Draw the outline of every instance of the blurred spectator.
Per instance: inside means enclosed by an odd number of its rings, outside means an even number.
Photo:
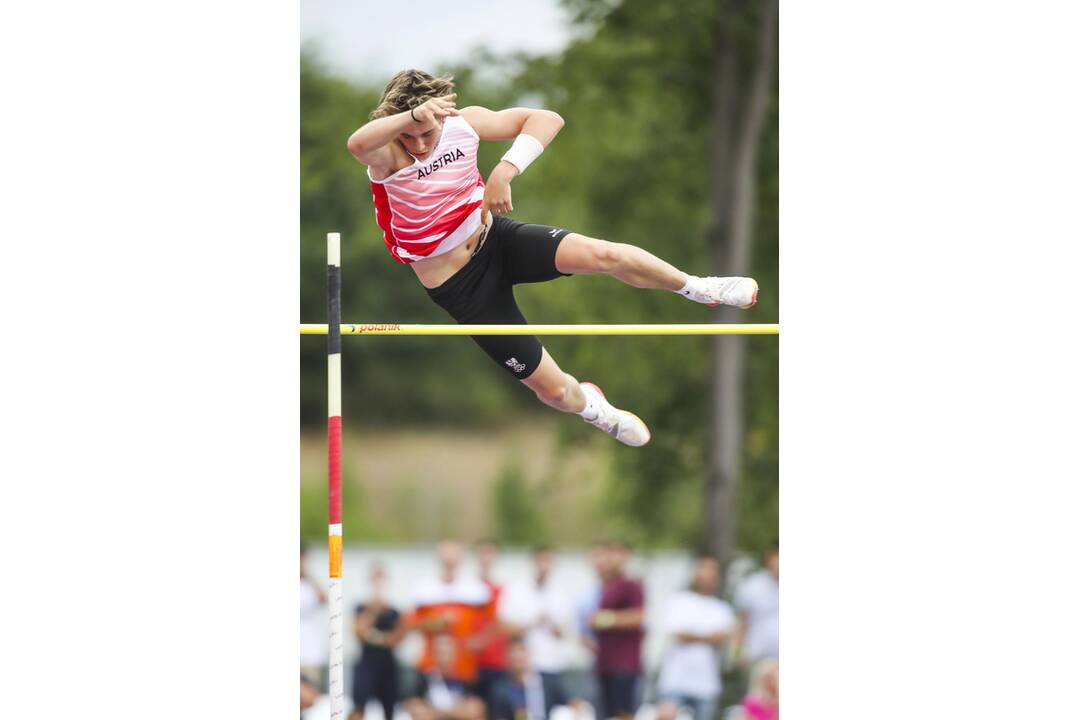
[[[599,542],[592,545],[589,552],[589,562],[596,575],[597,581],[595,585],[578,598],[576,610],[579,637],[581,641],[590,652],[595,654],[597,650],[596,637],[590,623],[592,617],[599,608],[604,574],[607,563],[610,556],[606,542]]]
[[[305,545],[301,544],[300,553],[300,671],[325,692],[328,660],[327,637],[327,625],[320,608],[328,601],[324,590],[310,578],[307,568],[307,550]]]
[[[778,546],[773,546],[765,553],[763,568],[747,577],[736,590],[734,599],[739,621],[734,652],[738,662],[745,665],[752,665],[765,658],[779,659],[779,612],[778,561]]]
[[[546,720],[556,706],[568,706],[568,700],[555,676],[539,673],[531,666],[529,654],[523,636],[514,636],[508,643],[508,656],[509,674],[495,688],[487,720]]]
[[[604,718],[617,717],[628,720],[634,716],[640,701],[640,683],[642,671],[641,650],[643,637],[644,593],[641,583],[624,575],[630,555],[629,547],[621,542],[608,543],[608,557],[603,566],[605,572],[599,608],[589,622],[597,637],[596,670],[600,686],[601,704]]]
[[[581,642],[594,657],[597,651],[596,636],[590,624],[593,616],[599,608],[604,574],[610,556],[606,542],[596,542],[591,545],[589,551],[589,563],[596,576],[596,582],[591,588],[578,597],[575,607],[575,611],[578,636]],[[598,709],[602,708],[602,699],[597,674],[589,672],[584,674],[580,695]]]
[[[658,687],[661,703],[658,709],[658,720],[675,720],[679,706],[692,710],[694,720],[712,720],[721,691],[720,676],[720,646],[731,637],[736,625],[735,613],[727,603],[715,597],[720,578],[720,563],[712,556],[700,556],[695,561],[690,589],[673,594],[665,608],[664,621],[665,630],[671,635],[671,643],[663,659],[659,675]]]
[[[498,619],[498,610],[501,600],[502,587],[494,581],[494,566],[498,557],[498,545],[494,540],[486,539],[475,544],[474,550],[479,572],[479,579],[486,586],[490,596],[489,601],[484,608],[479,621],[476,635],[470,641],[470,648],[476,653],[477,669],[476,689],[478,694],[490,708],[495,687],[507,676],[507,661],[506,652],[507,636],[501,631]]]
[[[454,644],[454,677],[470,684],[475,683],[477,676],[476,656],[468,641],[478,633],[482,615],[490,600],[490,593],[484,584],[474,579],[463,577],[459,572],[463,554],[462,545],[453,541],[443,541],[438,547],[439,576],[421,582],[414,588],[413,597],[414,608],[406,623],[407,628],[420,630],[424,635],[424,646],[417,668],[422,672],[432,671],[435,667],[434,640],[436,636],[449,635]]]
[[[750,690],[741,705],[741,720],[778,720],[778,664],[776,660],[766,659],[757,663],[754,667],[751,675]]]
[[[418,686],[410,698],[405,701],[405,708],[413,720],[485,720],[485,707],[483,701],[470,693],[468,682],[457,674],[459,663],[458,651],[460,643],[452,635],[440,634],[432,638],[433,667],[420,676]]]
[[[550,548],[542,546],[533,550],[534,575],[533,580],[514,584],[507,588],[500,603],[499,618],[505,630],[514,635],[520,635],[528,654],[531,667],[544,676],[545,686],[550,685],[560,693],[564,693],[562,674],[566,667],[566,660],[563,642],[569,621],[569,610],[559,589],[549,581],[554,563],[554,554]]]
[[[380,702],[386,720],[392,720],[399,695],[398,668],[394,651],[404,635],[404,625],[398,611],[387,604],[385,593],[386,577],[384,568],[376,563],[371,570],[370,579],[372,591],[369,600],[356,607],[354,619],[354,631],[361,648],[361,656],[354,666],[352,689],[354,708],[349,720],[362,720],[366,704],[373,698]]]
[[[319,688],[308,678],[301,672],[300,679],[300,708],[301,712],[313,706],[319,698],[320,694]]]

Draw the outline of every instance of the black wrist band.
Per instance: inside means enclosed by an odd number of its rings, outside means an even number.
[[[410,115],[413,121],[415,122],[419,122],[415,117],[414,112],[414,108],[410,108]]]

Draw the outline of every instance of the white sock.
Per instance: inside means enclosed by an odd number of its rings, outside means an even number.
[[[586,404],[582,411],[578,412],[579,415],[588,421],[594,420],[599,416],[599,412],[601,399],[592,388],[586,385],[580,385],[584,395]]]
[[[701,278],[693,275],[688,275],[686,284],[680,289],[675,291],[676,293],[689,298],[692,294],[704,292],[703,282],[705,281]]]

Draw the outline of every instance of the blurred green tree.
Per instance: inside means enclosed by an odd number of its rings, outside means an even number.
[[[502,543],[509,545],[528,546],[539,544],[547,541],[547,531],[539,509],[542,504],[537,492],[528,482],[520,457],[516,454],[511,456],[503,466],[493,487],[491,504],[496,538]]]

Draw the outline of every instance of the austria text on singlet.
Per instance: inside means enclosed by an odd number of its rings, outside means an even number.
[[[385,244],[395,260],[401,263],[409,263],[448,252],[464,242],[480,225],[484,183],[477,167],[478,135],[464,119],[458,116],[445,117],[441,136],[435,148],[425,161],[416,161],[383,180],[373,180],[369,167],[368,174],[373,193],[377,223],[383,231]]]

